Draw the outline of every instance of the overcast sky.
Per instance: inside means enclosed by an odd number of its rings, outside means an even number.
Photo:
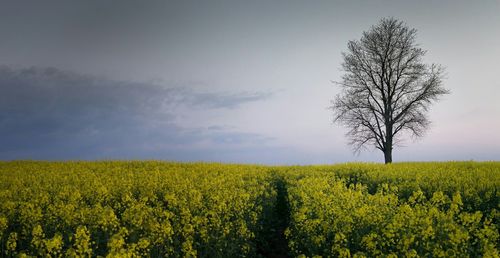
[[[445,65],[448,76],[443,85],[452,92],[431,108],[430,117],[433,123],[425,137],[416,141],[409,139],[393,153],[394,161],[474,160],[499,160],[500,153],[500,1],[162,1],[95,0],[91,1],[31,1],[17,0],[1,2],[0,16],[0,159],[157,159],[187,161],[213,161],[276,164],[310,164],[355,161],[383,161],[382,152],[370,150],[354,156],[344,136],[346,129],[334,124],[328,106],[340,89],[330,81],[340,80],[341,51],[346,51],[348,40],[359,39],[364,31],[384,17],[396,17],[418,30],[417,43],[428,51],[424,61]]]

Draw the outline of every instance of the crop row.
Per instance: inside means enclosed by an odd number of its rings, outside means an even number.
[[[73,163],[16,162],[0,164],[0,236],[3,255],[52,256],[87,256],[106,255],[110,257],[152,256],[183,257],[246,257],[255,255],[259,239],[264,229],[263,221],[273,207],[276,193],[271,185],[270,173],[262,173],[263,168],[209,164],[187,164],[152,162],[121,162]]]
[[[377,256],[400,257],[479,257],[498,257],[499,229],[498,225],[499,217],[498,209],[500,197],[499,187],[500,166],[496,163],[466,163],[439,163],[395,164],[387,166],[364,164],[353,164],[330,167],[315,167],[314,173],[305,174],[298,169],[284,173],[287,179],[290,208],[290,225],[286,232],[291,253],[295,256],[354,257],[373,257]]]
[[[304,257],[372,257],[376,256],[411,257],[459,257],[470,256],[499,257],[500,163],[489,162],[406,163],[388,165],[366,164],[347,164],[328,166],[286,166],[282,167],[146,161],[142,162],[46,162],[15,161],[0,163],[0,256],[73,257],[144,257],[256,257],[265,255]]]

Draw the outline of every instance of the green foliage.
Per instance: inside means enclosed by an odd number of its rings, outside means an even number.
[[[272,177],[265,167],[210,164],[185,164],[149,161],[148,162],[0,162],[0,242],[3,255],[22,255],[48,257],[89,257],[94,256],[125,257],[161,256],[172,257],[244,257],[257,255],[257,238],[263,231],[263,218],[268,217],[276,198]]]
[[[280,223],[287,241],[289,254],[296,257],[454,257],[498,257],[499,241],[500,163],[491,162],[405,163],[387,165],[367,164],[351,164],[328,166],[269,167],[265,166],[159,162],[44,162],[14,161],[0,163],[0,256],[37,257],[250,257],[259,256],[277,234],[273,224]]]
[[[287,177],[288,190],[291,209],[291,218],[289,227],[286,233],[292,254],[296,256],[355,257],[391,256],[398,257],[458,257],[471,256],[498,257],[498,244],[500,240],[498,222],[500,167],[499,163],[467,163],[407,163],[387,165],[363,164],[355,164],[311,167],[308,174],[296,170],[283,172]]]

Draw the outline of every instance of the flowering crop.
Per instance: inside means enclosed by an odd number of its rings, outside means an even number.
[[[282,237],[284,245],[288,245],[287,255],[297,257],[354,257],[391,256],[428,257],[473,256],[498,257],[499,241],[500,162],[403,163],[384,165],[355,163],[329,166],[265,166],[147,161],[52,162],[12,161],[0,163],[0,256],[75,257],[256,257],[269,254],[270,237]]]
[[[271,185],[271,174],[263,172],[264,167],[209,164],[184,164],[148,161],[144,162],[8,162],[0,163],[0,241],[3,255],[64,256],[87,256],[105,255],[112,257],[152,256],[185,257],[201,256],[206,257],[243,257],[256,255],[256,238],[263,230],[262,218],[271,210],[276,193]]]
[[[498,212],[500,196],[500,163],[404,163],[388,165],[354,164],[310,167],[310,173],[303,173],[300,169],[289,172],[283,172],[287,177],[289,201],[291,206],[290,225],[286,232],[291,253],[296,256],[370,257],[379,256],[402,257],[466,257],[471,256],[498,257],[499,230],[498,226],[499,216]]]

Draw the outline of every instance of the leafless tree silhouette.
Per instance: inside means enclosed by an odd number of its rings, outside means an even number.
[[[348,51],[343,53],[343,61],[342,66],[344,73],[341,81],[336,83],[341,86],[341,91],[332,102],[331,108],[334,114],[334,120],[350,129],[346,134],[355,152],[359,152],[364,147],[373,146],[384,153],[385,163],[391,163],[393,146],[404,134],[416,137],[421,137],[431,123],[426,115],[431,104],[450,91],[442,87],[443,68],[436,64],[423,64],[422,57],[427,53],[415,43],[416,29],[410,28],[403,22],[393,18],[383,18],[380,22],[364,32],[360,40],[353,40],[348,42]]]

